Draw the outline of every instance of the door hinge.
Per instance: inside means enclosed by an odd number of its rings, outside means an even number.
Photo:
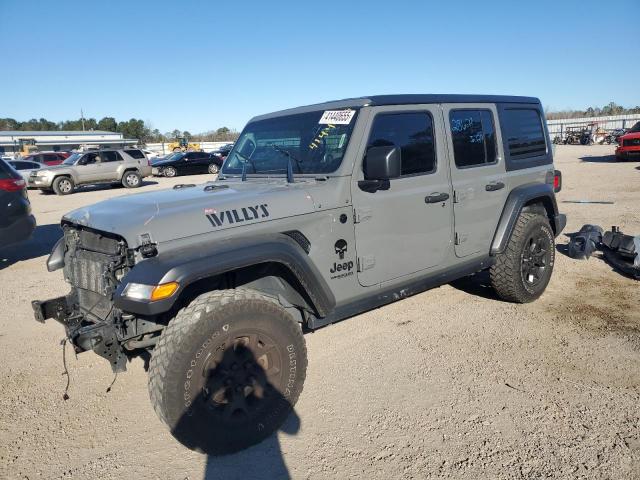
[[[375,265],[375,257],[372,255],[365,255],[367,256],[358,257],[357,260],[357,271],[360,272],[373,268]]]
[[[365,207],[363,208],[355,208],[354,211],[354,223],[360,223],[369,219],[372,217],[372,211],[371,207]]]

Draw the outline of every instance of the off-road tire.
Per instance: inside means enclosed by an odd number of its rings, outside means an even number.
[[[136,171],[126,171],[123,175],[121,181],[122,185],[126,188],[139,188],[142,184],[142,178],[140,174]],[[134,181],[134,176],[137,181]]]
[[[518,303],[527,303],[533,301],[542,295],[551,277],[555,258],[555,247],[554,234],[546,217],[541,214],[524,212],[519,215],[508,243],[504,252],[496,256],[496,261],[490,270],[490,277],[492,286],[500,298],[506,301]],[[538,280],[534,284],[530,281],[533,277],[526,274],[528,266],[533,263],[545,263]],[[546,252],[534,254],[536,260],[528,261],[532,249],[537,250],[536,244],[540,244]]]
[[[306,349],[300,326],[288,312],[275,300],[249,289],[235,289],[204,293],[178,312],[162,333],[153,351],[149,371],[149,390],[151,401],[158,416],[170,429],[173,436],[188,448],[214,455],[233,453],[260,442],[277,430],[288,417],[302,390],[307,368]],[[253,382],[254,387],[267,378],[269,371],[276,372],[262,392],[265,396],[258,401],[260,390],[252,389],[247,383]],[[243,345],[255,344],[259,350],[260,341],[251,340],[254,336],[263,341],[260,355],[248,355]],[[231,392],[241,392],[239,397],[247,411],[234,410],[236,398]],[[236,355],[244,355],[234,368]]]
[[[52,186],[53,191],[58,195],[66,195],[70,194],[74,192],[75,186],[73,181],[70,177],[62,176],[54,179]]]

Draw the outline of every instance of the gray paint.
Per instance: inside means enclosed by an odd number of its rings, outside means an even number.
[[[549,186],[545,182],[552,165],[509,171],[505,168],[504,151],[499,140],[499,162],[495,165],[459,171],[454,164],[447,112],[449,108],[482,107],[497,112],[496,102],[482,102],[486,97],[446,97],[450,103],[388,104],[392,97],[376,97],[347,100],[300,108],[259,117],[254,120],[318,109],[361,108],[341,166],[331,175],[296,175],[294,183],[287,183],[284,175],[271,177],[250,174],[244,183],[237,177],[218,180],[213,184],[227,188],[205,189],[205,185],[189,188],[143,193],[109,200],[68,213],[63,220],[123,236],[130,248],[136,248],[146,233],[157,246],[158,257],[147,261],[137,254],[138,263],[128,275],[145,277],[144,270],[154,264],[174,265],[169,260],[188,251],[211,252],[212,257],[229,246],[244,244],[250,239],[276,235],[291,230],[301,231],[312,243],[306,258],[318,277],[317,284],[326,284],[332,294],[336,312],[353,312],[353,305],[373,305],[380,301],[401,298],[418,287],[448,280],[453,272],[471,272],[488,266],[492,242],[500,229],[500,245],[510,234],[509,225],[517,216],[522,204],[517,202],[505,209],[506,195],[524,184],[540,184],[541,195],[547,195]],[[389,191],[365,193],[358,188],[357,181],[363,179],[362,166],[370,126],[375,113],[398,111],[428,111],[434,119],[438,165],[435,173],[392,180]],[[540,105],[538,100],[524,97],[490,97],[497,101]],[[449,193],[449,199],[438,204],[425,204],[424,197],[435,192]],[[492,181],[505,182],[505,189],[490,194],[482,188]],[[455,233],[466,235],[466,241],[454,246]],[[500,121],[495,115],[496,133],[501,140]],[[439,96],[420,96],[422,100],[445,99]],[[419,97],[394,98],[400,103]],[[208,272],[215,275],[219,271],[213,266]],[[454,206],[454,194],[462,200]],[[268,211],[267,216],[261,210],[263,204]]]

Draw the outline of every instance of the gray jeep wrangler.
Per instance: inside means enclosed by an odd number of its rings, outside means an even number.
[[[180,442],[213,455],[233,452],[263,440],[282,424],[301,393],[308,363],[303,333],[483,270],[489,270],[491,282],[500,298],[512,302],[531,302],[544,293],[554,266],[554,239],[565,227],[566,217],[558,212],[555,196],[561,185],[560,172],[554,170],[550,140],[539,99],[524,97],[448,95],[398,95],[348,99],[292,109],[253,118],[240,135],[217,180],[203,185],[176,185],[173,189],[117,198],[71,212],[62,218],[63,235],[46,262],[50,272],[61,268],[71,288],[69,295],[33,304],[36,320],[54,319],[62,323],[77,353],[92,350],[109,361],[116,372],[124,370],[128,359],[140,355],[149,359],[149,392],[155,410]]]

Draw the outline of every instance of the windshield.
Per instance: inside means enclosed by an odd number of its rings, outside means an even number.
[[[286,174],[290,162],[294,174],[324,174],[334,172],[340,165],[348,144],[355,122],[357,110],[320,111],[311,112],[266,119],[248,123],[233,148],[223,167],[222,174],[241,174],[244,166],[247,174]]]
[[[62,164],[67,165],[73,165],[80,157],[81,159],[82,154],[76,153],[74,153],[62,162]]]

